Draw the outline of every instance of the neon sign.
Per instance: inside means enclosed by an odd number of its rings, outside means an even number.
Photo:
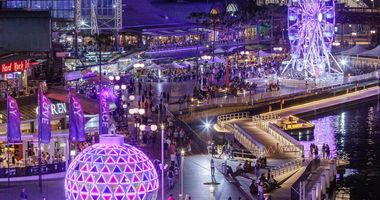
[[[29,68],[30,67],[30,63],[29,60],[23,60],[19,61],[15,61],[7,63],[5,63],[1,64],[0,71],[0,73],[8,73],[17,72],[21,72]]]

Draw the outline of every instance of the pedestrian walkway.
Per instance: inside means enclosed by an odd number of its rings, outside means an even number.
[[[337,106],[348,103],[378,95],[380,95],[380,87],[378,86],[374,86],[376,87],[372,87],[358,91],[334,97],[323,99],[316,101],[287,108],[281,110],[273,111],[273,113],[281,117],[285,117],[291,115],[295,115],[309,112],[313,112],[319,110],[330,107]]]
[[[280,141],[278,140],[274,137],[263,130],[259,128],[253,123],[251,119],[246,119],[244,120],[239,120],[235,122],[230,122],[233,124],[238,126],[248,133],[254,140],[264,146],[266,151],[265,154],[268,157],[273,158],[286,159],[290,159],[295,157],[293,153],[289,153],[282,151],[280,151]]]

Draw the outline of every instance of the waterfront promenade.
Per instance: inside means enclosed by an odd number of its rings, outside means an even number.
[[[297,115],[307,113],[320,111],[324,109],[331,108],[380,95],[380,87],[376,86],[358,91],[320,100],[310,102],[258,115],[251,117],[246,113],[232,115],[219,116],[217,125],[215,126],[217,130],[222,130],[232,132],[234,136],[246,149],[259,156],[266,156],[270,158],[280,159],[284,159],[297,158],[300,154],[295,150],[300,150],[305,155],[309,155],[302,149],[296,149],[302,145],[285,133],[270,125],[280,118],[286,117],[290,115]],[[318,193],[318,187],[322,187],[320,183],[322,177],[327,176],[325,171],[331,171],[330,166],[331,163],[324,159],[317,168],[314,169],[310,176],[305,179],[305,188],[306,196],[311,197],[312,194]],[[297,166],[297,169],[293,176],[292,176],[283,183],[282,188],[270,193],[275,199],[290,199],[290,192],[293,185],[301,176],[307,168],[306,164]],[[223,117],[229,120],[222,120]],[[294,148],[288,148],[292,145]]]

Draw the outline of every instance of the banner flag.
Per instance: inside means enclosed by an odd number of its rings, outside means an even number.
[[[51,102],[44,94],[41,87],[39,87],[38,94],[38,136],[42,144],[43,143],[48,144],[50,143],[51,135]]]
[[[69,136],[71,141],[78,141],[82,142],[85,141],[85,131],[84,116],[84,112],[80,103],[80,99],[72,92],[70,90],[69,94],[70,102],[69,124]]]
[[[7,98],[7,126],[8,138],[8,142],[12,143],[15,142],[20,142],[21,140],[20,121],[20,114],[17,102],[14,98],[8,95]]]
[[[100,110],[99,111],[99,134],[108,134],[108,129],[110,125],[109,106],[108,101],[107,103],[108,92],[104,90],[101,89],[99,95]]]

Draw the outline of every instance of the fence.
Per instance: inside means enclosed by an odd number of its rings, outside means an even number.
[[[297,149],[300,154],[299,156],[302,156],[304,152],[304,148],[302,144],[291,136],[286,133],[279,128],[277,127],[273,124],[269,123],[267,132],[270,134],[283,144],[285,144],[285,146],[294,147],[289,151],[294,151],[294,148]],[[286,149],[283,150],[286,151]]]
[[[235,139],[252,153],[256,155],[261,156],[263,155],[265,151],[265,147],[254,139],[251,135],[246,132],[241,128],[237,125],[236,124],[232,127],[234,127],[234,130],[233,131]]]
[[[272,170],[271,168],[271,173],[273,176],[275,178],[284,174],[288,172],[290,172],[300,168],[302,165],[303,167],[303,163],[301,159],[297,159],[297,160],[292,161],[273,168]]]
[[[239,113],[234,113],[221,115],[217,117],[217,123],[219,126],[224,128],[224,124],[223,122],[236,119],[240,119],[249,118],[249,112],[241,112]]]

